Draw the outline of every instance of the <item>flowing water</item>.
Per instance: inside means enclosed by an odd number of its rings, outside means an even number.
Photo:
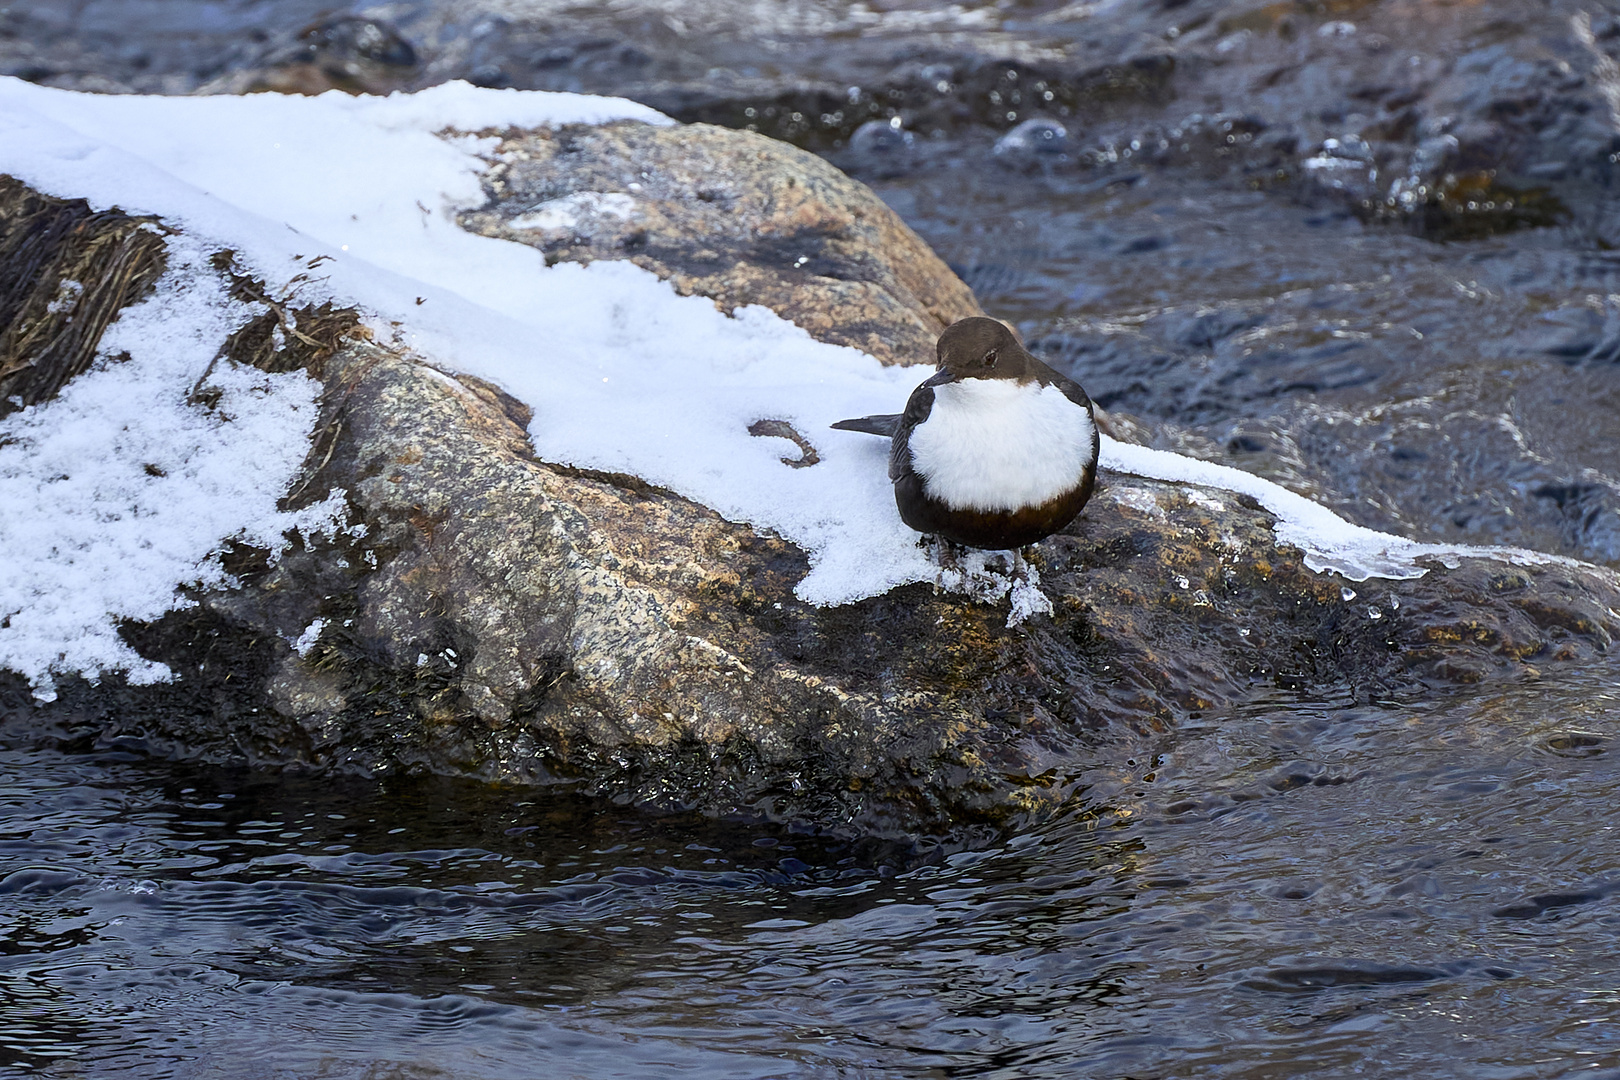
[[[1105,731],[1083,798],[1040,830],[970,850],[830,838],[781,827],[656,816],[543,791],[443,779],[275,776],[155,759],[140,744],[83,745],[19,727],[0,731],[0,1071],[71,1077],[1275,1077],[1620,1077],[1620,674],[1607,667],[1395,709],[1283,695],[1266,705],[1205,717],[1153,742]],[[890,138],[803,140],[875,187],[1033,346],[1159,443],[1241,465],[1319,497],[1356,521],[1420,537],[1513,543],[1620,564],[1620,261],[1581,222],[1440,242],[1360,219],[1336,202],[1269,190],[1205,162],[1141,164],[995,153],[1004,128],[974,121]],[[451,77],[601,92],[646,86],[655,102],[776,101],[805,78],[859,86],[975,50],[1030,57],[1083,38],[1098,11],[1159,23],[1192,4],[707,4],[746,32],[693,33],[683,4],[625,2],[605,5],[403,3],[376,9],[415,44],[415,82]],[[329,4],[15,0],[0,9],[0,68],[59,85],[185,93],[300,42],[337,50],[338,31],[299,35]],[[1356,19],[1372,0],[1314,5]],[[385,36],[372,52],[391,65],[407,53]],[[1070,119],[1070,150],[1096,140]]]
[[[153,761],[127,747],[74,747],[13,739],[0,763],[0,1067],[65,1076],[240,1077],[1273,1077],[1295,1075],[1545,1077],[1620,1076],[1620,684],[1595,677],[1578,687],[1535,685],[1407,711],[1291,701],[1208,718],[1151,744],[1116,747],[1128,774],[1110,770],[1065,818],[983,850],[921,852],[831,841],[786,830],[642,815],[545,791],[499,789],[441,778],[373,781],[271,776]]]

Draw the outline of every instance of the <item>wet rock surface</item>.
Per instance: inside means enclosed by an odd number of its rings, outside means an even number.
[[[1352,584],[1305,569],[1296,550],[1277,547],[1270,515],[1232,495],[1109,475],[1083,517],[1040,546],[1036,564],[1055,612],[1008,630],[1006,603],[986,604],[919,584],[841,608],[811,608],[792,594],[808,564],[793,547],[638,480],[537,462],[526,439],[527,409],[495,388],[378,345],[338,312],[270,312],[311,332],[279,337],[252,323],[227,344],[231,358],[272,370],[305,369],[324,383],[322,421],[290,506],[342,489],[366,535],[307,541],[270,566],[261,551],[232,551],[227,563],[242,589],[196,594],[197,606],[123,632],[141,654],[171,665],[179,679],[156,687],[60,680],[57,702],[41,707],[16,678],[6,685],[9,719],[185,756],[376,773],[449,770],[506,782],[556,782],[641,805],[757,815],[873,834],[956,836],[1028,822],[1061,809],[1111,750],[1216,710],[1263,700],[1406,701],[1452,685],[1528,680],[1601,662],[1620,627],[1620,581],[1599,567],[1466,560],[1409,582]],[[892,337],[916,332],[916,285],[878,311]],[[757,152],[756,136],[697,130],[693,161],[710,163],[717,143]],[[673,209],[647,251],[682,251],[696,242]],[[575,149],[616,163],[630,140],[613,130]],[[268,295],[221,253],[213,265],[246,300]],[[760,289],[813,303],[791,268]],[[876,241],[844,238],[844,258],[879,266]],[[853,216],[829,189],[814,220]],[[645,151],[668,168],[678,136]],[[931,287],[947,296],[955,288],[945,271]]]

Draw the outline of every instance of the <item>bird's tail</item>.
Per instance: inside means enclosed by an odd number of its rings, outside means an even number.
[[[898,428],[902,418],[901,414],[886,414],[841,420],[831,425],[832,429],[855,431],[886,437],[892,437]]]

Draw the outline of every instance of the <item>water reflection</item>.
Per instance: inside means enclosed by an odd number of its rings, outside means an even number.
[[[13,736],[0,758],[0,1059],[13,1068],[167,1076],[616,1076],[1286,1075],[1309,1069],[1376,1075],[1563,1076],[1581,1066],[1620,1068],[1620,962],[1611,946],[1620,921],[1616,685],[1593,680],[1550,687],[1533,683],[1438,708],[1392,709],[1278,701],[1114,751],[1126,768],[1098,771],[1087,808],[986,851],[899,851],[737,823],[649,817],[556,794],[437,779],[374,781],[269,776],[148,761],[116,750],[78,752]]]

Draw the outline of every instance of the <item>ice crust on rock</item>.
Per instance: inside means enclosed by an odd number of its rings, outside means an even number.
[[[635,214],[635,198],[625,193],[578,192],[544,202],[509,221],[508,226],[518,229],[556,230],[573,228],[590,218],[606,218],[621,221],[631,220]]]

